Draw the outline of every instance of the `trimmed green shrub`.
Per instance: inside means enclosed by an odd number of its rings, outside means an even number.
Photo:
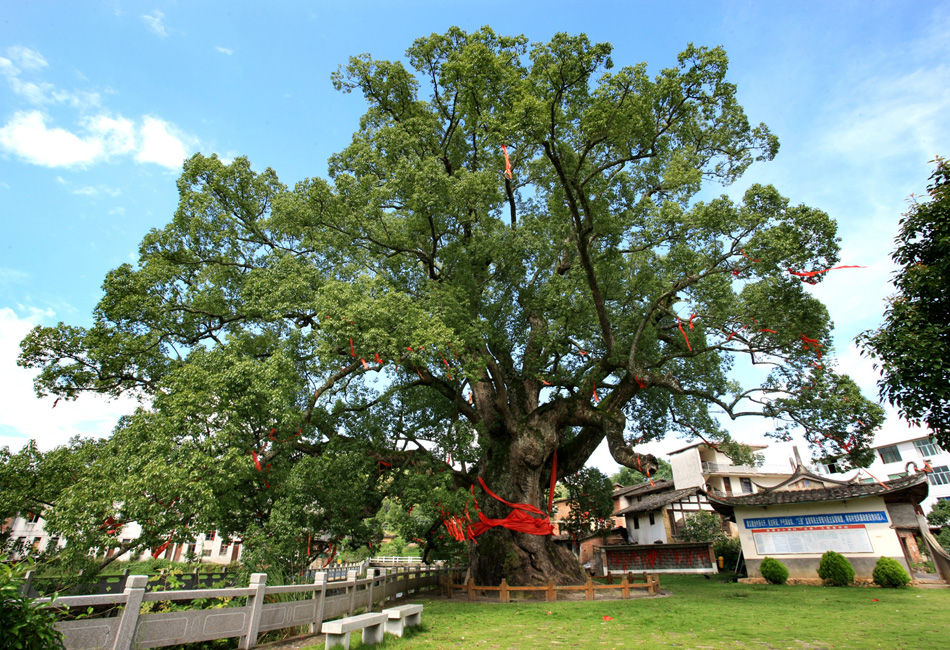
[[[770,557],[765,557],[760,564],[760,572],[767,581],[772,584],[785,584],[789,575],[788,569],[782,563],[775,559]]]
[[[872,574],[874,583],[884,587],[889,587],[894,588],[906,586],[910,582],[910,577],[903,567],[895,560],[889,557],[880,557],[876,564]]]
[[[846,586],[852,584],[855,576],[855,572],[850,562],[842,555],[833,551],[828,551],[821,557],[818,573],[819,577],[835,586]]]

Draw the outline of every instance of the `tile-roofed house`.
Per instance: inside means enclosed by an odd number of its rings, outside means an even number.
[[[614,518],[623,518],[626,528],[628,540],[634,544],[670,543],[677,540],[687,514],[701,510],[712,510],[700,488],[694,487],[676,490],[673,480],[657,480],[652,483],[644,483],[614,491],[615,505]]]
[[[715,504],[730,505],[769,505],[799,503],[820,502],[876,495],[890,495],[913,488],[923,500],[927,493],[927,479],[923,472],[883,483],[873,482],[861,482],[856,478],[846,481],[841,481],[821,476],[802,467],[782,483],[752,494],[728,495],[712,490],[707,492],[709,500]]]
[[[702,491],[698,488],[694,487],[680,490],[668,489],[661,491],[650,493],[643,497],[642,501],[635,502],[619,511],[614,515],[626,515],[634,513],[648,512],[652,510],[657,510],[683,498],[699,494]]]
[[[913,536],[920,532],[916,510],[927,495],[928,483],[924,472],[888,481],[861,482],[856,478],[845,481],[818,475],[799,464],[795,471],[778,483],[750,494],[728,494],[715,490],[707,490],[707,497],[712,507],[725,517],[736,522],[749,577],[760,578],[759,566],[764,556],[774,557],[788,568],[791,579],[817,579],[817,567],[823,553],[831,549],[845,555],[855,568],[858,579],[869,579],[878,558],[885,556],[893,558],[908,570],[919,555]]]

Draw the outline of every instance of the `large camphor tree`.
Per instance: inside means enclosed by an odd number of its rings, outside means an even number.
[[[720,48],[687,47],[673,66],[651,77],[645,64],[613,68],[610,46],[563,34],[539,45],[482,30],[421,37],[407,50],[407,64],[356,56],[333,77],[337,89],[362,93],[369,105],[349,146],[330,160],[330,180],[311,178],[288,189],[270,169],[255,173],[248,162],[196,155],[185,163],[174,220],[144,237],[138,263],[110,271],[91,327],[37,327],[23,343],[22,364],[39,369],[37,391],[70,399],[85,391],[141,394],[144,407],[121,422],[88,473],[63,493],[49,524],[65,532],[78,527],[100,548],[118,545],[111,522],[138,521],[144,528],[141,546],[184,540],[210,528],[243,532],[248,551],[305,558],[342,540],[354,545],[379,541],[369,519],[385,497],[407,513],[405,534],[432,548],[455,544],[446,528],[467,534],[468,516],[506,519],[513,507],[492,496],[545,511],[553,467],[559,479],[578,472],[604,439],[617,463],[650,474],[658,464],[637,446],[672,433],[702,438],[736,452],[721,422],[745,416],[767,416],[762,425],[778,437],[803,430],[817,457],[842,456],[855,465],[868,462],[867,445],[883,414],[848,379],[829,370],[830,325],[827,310],[805,290],[837,262],[836,224],[821,210],[791,204],[772,187],[752,186],[739,204],[724,197],[697,203],[704,181],[733,182],[753,161],[772,159],[779,145],[764,125],[751,126],[726,79],[727,57]],[[574,582],[582,578],[577,560],[544,536],[499,525],[464,543],[478,583]],[[760,364],[768,373],[732,373],[736,358]]]

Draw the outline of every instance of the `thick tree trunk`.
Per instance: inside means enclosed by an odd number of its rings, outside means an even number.
[[[584,583],[584,572],[577,557],[566,548],[554,544],[550,536],[531,535],[497,527],[480,536],[476,544],[472,544],[470,554],[470,569],[477,585],[498,585],[503,578],[511,585],[544,585],[550,580],[559,585]]]
[[[537,535],[520,532],[496,525],[478,537],[474,543],[470,542],[470,570],[477,584],[498,585],[503,578],[511,585],[540,585],[552,580],[557,584],[578,584],[584,581],[584,573],[577,557],[567,549],[555,544],[551,535]],[[480,473],[488,488],[500,497],[512,503],[528,504],[546,512],[548,504],[542,492],[547,489],[557,437],[555,431],[521,431],[507,440],[507,444],[498,443],[488,453],[488,461]],[[480,491],[476,485],[479,509],[491,519],[503,519],[511,513],[511,507]]]

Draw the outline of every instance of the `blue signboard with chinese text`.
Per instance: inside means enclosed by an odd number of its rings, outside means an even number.
[[[880,523],[889,523],[885,511],[871,511],[869,512],[841,513],[829,513],[809,515],[748,518],[743,520],[746,529],[752,529],[790,527],[825,526],[834,525]]]

